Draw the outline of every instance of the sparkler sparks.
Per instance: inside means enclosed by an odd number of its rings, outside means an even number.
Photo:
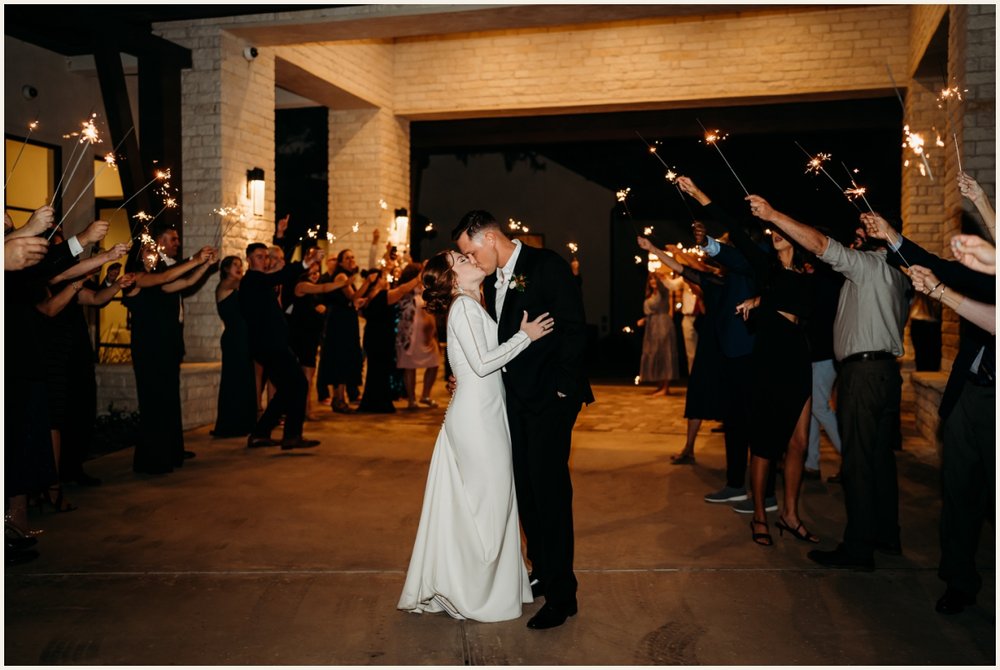
[[[632,328],[628,326],[625,326],[622,330],[623,333],[630,334],[633,332]]]
[[[352,226],[351,231],[353,233],[357,233],[360,229],[360,224],[359,222],[355,222]]]
[[[705,133],[704,141],[707,145],[711,145],[716,149],[723,160],[746,195],[749,197],[749,192],[746,188],[722,151],[718,144],[719,142],[728,138],[728,134],[722,134],[720,130],[709,131],[698,118],[699,124]]]
[[[432,222],[430,222],[425,226],[424,231],[427,232],[431,232],[434,230],[434,226]]]
[[[140,193],[150,186],[158,181],[160,181],[169,187],[169,180],[171,177],[171,172],[169,168],[165,170],[156,170],[154,173],[154,178],[137,191],[118,207],[115,211],[119,211]],[[213,212],[225,215],[225,213],[219,210],[213,210]]]
[[[903,148],[909,148],[917,156],[921,159],[920,171],[923,176],[929,176],[933,182],[934,179],[924,147],[925,141],[922,135],[918,133],[911,132],[909,125],[904,125],[903,129],[904,137]]]
[[[940,92],[937,98],[939,108],[943,107],[948,102],[953,100],[958,101],[963,101],[962,93],[967,92],[967,89],[962,89],[955,85],[955,86],[943,88]]]
[[[665,175],[665,180],[673,184],[676,184],[676,181],[679,176],[676,172],[668,168],[668,169]]]
[[[635,264],[639,265],[643,263],[643,261],[642,257],[638,256],[634,256],[634,258]]]
[[[571,252],[571,253],[575,255],[578,251],[579,248],[576,242],[568,242],[567,246]]]
[[[805,171],[806,175],[810,173],[817,174],[824,170],[823,164],[831,159],[831,155],[826,153],[820,153],[810,158]]]
[[[328,244],[332,244],[336,239],[336,236],[331,232],[327,232],[326,235],[327,240]]]
[[[616,191],[616,197],[619,202],[625,203],[626,199],[629,194],[631,189],[628,186],[624,189]]]
[[[648,226],[643,229],[643,235],[646,236],[650,236],[652,235],[654,231],[653,227],[649,226]]]
[[[381,210],[388,210],[388,204],[384,199],[380,199],[378,203]]]

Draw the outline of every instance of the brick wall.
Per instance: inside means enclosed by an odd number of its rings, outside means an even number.
[[[394,94],[393,67],[394,50],[391,41],[364,40],[321,44],[316,43],[274,48],[275,55],[347,92],[381,107],[392,107]]]
[[[218,382],[222,365],[218,363],[184,363],[181,368],[181,388],[182,422],[184,430],[214,423],[216,418],[218,394]],[[98,415],[108,414],[110,405],[119,410],[132,412],[138,409],[136,397],[135,379],[131,365],[115,364],[101,364],[96,366],[96,374],[98,390]]]
[[[825,9],[779,9],[699,17],[648,20],[573,27],[497,31],[433,37],[397,39],[395,62],[395,113],[410,118],[447,118],[489,113],[523,113],[547,109],[572,110],[632,108],[636,105],[694,104],[707,101],[729,102],[762,96],[793,96],[887,89],[886,62],[897,71],[904,71],[909,57],[909,8],[903,5]]]

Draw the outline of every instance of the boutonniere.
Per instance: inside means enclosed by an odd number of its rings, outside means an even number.
[[[523,274],[519,275],[514,275],[511,279],[508,284],[508,290],[516,290],[523,293],[525,290],[527,283],[527,281]]]

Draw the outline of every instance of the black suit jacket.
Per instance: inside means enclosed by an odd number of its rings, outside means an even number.
[[[995,304],[995,277],[972,270],[958,262],[945,260],[929,252],[906,238],[902,238],[902,243],[897,254],[889,253],[897,266],[903,257],[912,265],[920,265],[928,268],[947,286],[975,300]],[[995,338],[987,332],[963,318],[960,322],[960,337],[959,350],[954,361],[939,408],[939,415],[943,420],[947,418],[957,402],[963,388],[970,375],[970,369],[980,349],[985,346],[988,350],[985,355],[992,355],[995,350]]]
[[[302,262],[287,264],[279,272],[267,273],[251,270],[246,272],[240,283],[238,294],[240,308],[248,327],[251,351],[255,353],[284,350],[288,347],[288,325],[274,288],[291,279],[303,272]]]
[[[555,399],[560,392],[572,400],[589,404],[594,398],[585,369],[585,356],[587,344],[587,332],[581,292],[568,263],[555,252],[522,245],[514,270],[514,276],[524,280],[524,291],[508,287],[501,315],[495,314],[496,274],[489,275],[484,279],[483,288],[487,311],[498,322],[498,340],[503,343],[519,331],[524,310],[531,320],[548,311],[555,321],[553,332],[534,342],[523,352],[507,365],[503,377],[508,394],[526,405]]]

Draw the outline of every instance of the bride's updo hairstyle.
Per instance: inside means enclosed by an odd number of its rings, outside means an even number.
[[[453,269],[452,252],[446,250],[438,253],[426,262],[424,267],[422,278],[424,289],[422,296],[425,303],[425,310],[436,315],[446,315],[454,298],[456,282],[456,276]]]

